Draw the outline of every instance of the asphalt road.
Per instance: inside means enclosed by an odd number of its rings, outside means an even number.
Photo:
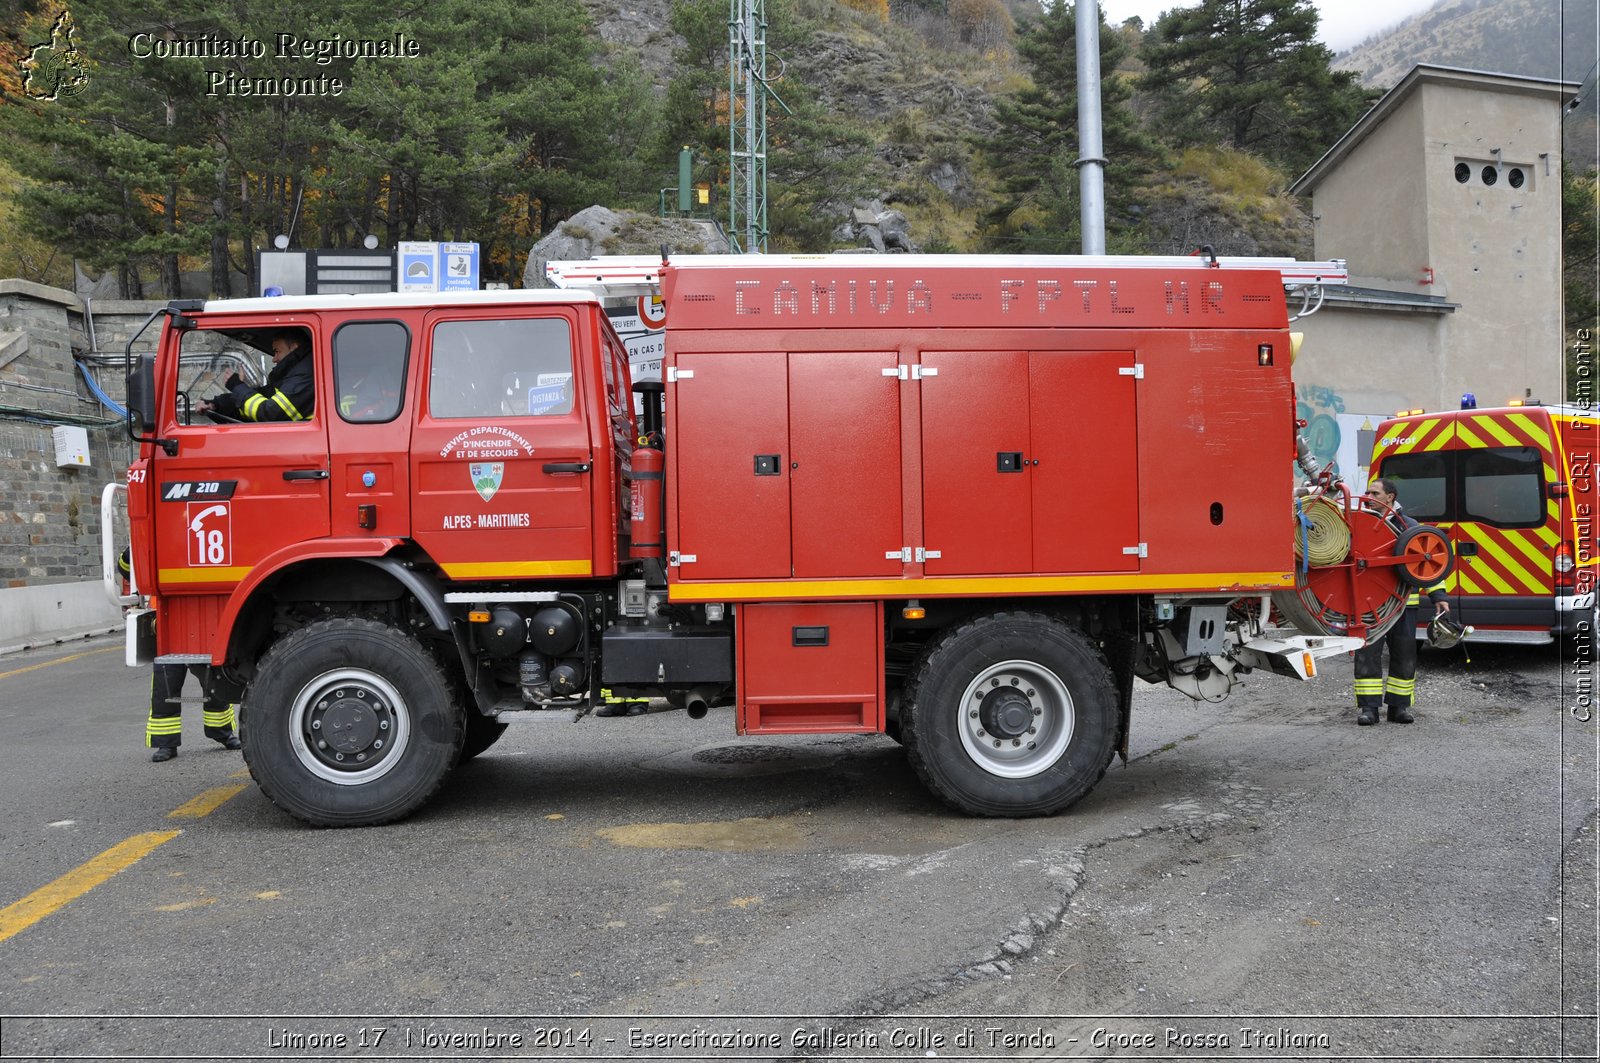
[[[736,738],[729,710],[569,723],[520,721],[419,815],[389,828],[308,830],[273,807],[242,774],[243,761],[201,737],[197,706],[186,710],[182,755],[154,766],[141,742],[149,676],[121,665],[120,644],[103,640],[0,660],[0,1058],[1196,1058],[1595,1058],[1597,725],[1584,716],[1572,667],[1549,650],[1489,648],[1424,655],[1417,724],[1354,727],[1348,661],[1332,662],[1312,685],[1261,677],[1216,707],[1140,685],[1130,759],[1069,813],[1045,821],[983,821],[950,814],[923,792],[895,744],[883,737]]]

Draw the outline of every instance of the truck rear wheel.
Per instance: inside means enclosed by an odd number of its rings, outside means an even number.
[[[1118,718],[1115,685],[1105,658],[1086,636],[1040,613],[1002,613],[971,619],[933,644],[914,669],[901,706],[900,725],[911,766],[926,786],[942,801],[963,812],[982,816],[1017,817],[1055,814],[1085,795],[1101,778],[1113,754]]]
[[[416,810],[437,791],[456,762],[463,744],[464,714],[453,700],[449,681],[427,649],[405,633],[371,620],[334,619],[315,622],[281,639],[261,661],[241,715],[240,734],[249,771],[268,798],[295,817],[319,826],[375,825],[397,820]]]

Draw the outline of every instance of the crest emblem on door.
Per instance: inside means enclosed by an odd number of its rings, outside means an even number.
[[[504,463],[470,463],[469,470],[473,485],[484,501],[490,500],[501,486],[504,470]]]

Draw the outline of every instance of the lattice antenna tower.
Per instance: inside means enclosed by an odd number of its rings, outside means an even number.
[[[730,0],[729,37],[730,97],[729,182],[729,238],[735,250],[747,253],[765,253],[768,235],[766,94],[767,70],[765,0]]]

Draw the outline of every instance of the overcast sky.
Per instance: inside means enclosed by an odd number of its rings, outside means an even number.
[[[1431,7],[1437,0],[1313,0],[1320,15],[1319,39],[1336,53],[1354,46],[1374,33],[1394,27],[1407,18]],[[1165,10],[1196,5],[1182,0],[1100,0],[1101,9],[1110,24],[1116,25],[1133,16],[1140,16],[1148,27]]]

